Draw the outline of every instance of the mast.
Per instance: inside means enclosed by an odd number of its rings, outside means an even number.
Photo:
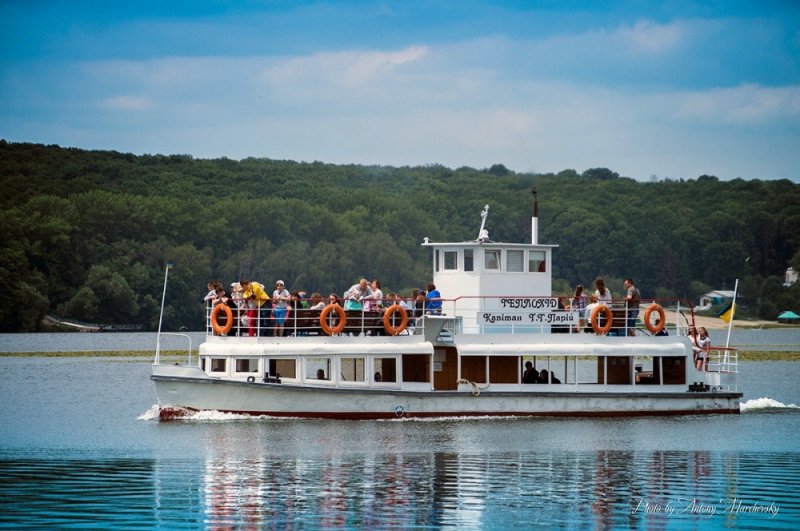
[[[532,187],[533,202],[532,209],[531,232],[531,244],[536,245],[538,244],[538,203],[536,187]]]
[[[164,309],[166,292],[167,288],[168,276],[169,270],[173,268],[173,264],[169,263],[166,265],[164,286],[162,294],[162,299],[160,316],[159,321],[155,359],[155,364],[159,364],[160,360],[160,340],[163,318]],[[191,351],[191,344],[190,349]]]

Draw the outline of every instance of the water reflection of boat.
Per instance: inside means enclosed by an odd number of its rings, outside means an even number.
[[[690,303],[677,300],[653,300],[631,309],[621,300],[596,307],[588,316],[591,327],[578,331],[579,315],[551,293],[552,246],[538,243],[536,215],[532,220],[531,244],[492,242],[485,228],[488,205],[482,213],[483,223],[476,241],[436,243],[425,240],[423,245],[432,250],[434,283],[442,293],[459,295],[442,300],[442,310],[419,316],[396,305],[376,311],[346,310],[335,304],[320,310],[291,310],[285,329],[290,337],[258,337],[265,323],[255,318],[257,312],[239,306],[208,314],[213,328],[200,348],[198,361],[187,365],[160,363],[158,348],[152,374],[158,394],[161,418],[180,415],[187,410],[213,410],[260,415],[349,419],[468,416],[609,416],[738,413],[741,394],[736,389],[737,358],[735,348],[710,351],[708,370],[697,371],[686,330],[695,323]],[[528,361],[544,376],[539,384],[523,384],[523,368]],[[667,325],[672,335],[656,335]],[[631,313],[642,311],[642,320]]]

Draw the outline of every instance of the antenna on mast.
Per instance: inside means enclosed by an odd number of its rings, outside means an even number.
[[[488,240],[489,238],[488,230],[485,229],[486,219],[488,215],[489,205],[487,204],[482,211],[480,215],[482,220],[480,229],[477,241],[482,242]]]

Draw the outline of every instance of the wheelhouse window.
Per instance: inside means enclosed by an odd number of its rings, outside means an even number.
[[[270,359],[269,366],[269,376],[292,379],[297,379],[296,363],[296,359]]]
[[[305,380],[319,380],[321,381],[326,380],[331,380],[331,374],[332,360],[328,356],[323,358],[305,358]]]
[[[529,272],[534,273],[538,272],[542,273],[546,272],[546,256],[544,251],[529,251]]]
[[[457,270],[457,255],[458,255],[457,251],[444,251],[444,270]]]
[[[485,250],[484,252],[485,262],[484,267],[488,270],[497,270],[501,269],[501,250]]]
[[[520,250],[507,250],[507,272],[524,272],[524,251]]]
[[[235,371],[238,373],[258,373],[258,358],[237,358],[235,361]]]
[[[437,273],[440,269],[440,252],[437,248],[434,252],[435,270]]]
[[[341,366],[340,373],[341,371],[341,380],[344,382],[366,382],[366,373],[365,371],[366,367],[365,358],[361,357],[356,358],[341,358],[340,362]]]
[[[211,358],[211,372],[227,372],[227,358]]]
[[[474,249],[464,249],[464,271],[474,271]]]
[[[393,383],[397,382],[397,360],[394,356],[390,358],[374,358],[373,363],[373,368],[375,372],[372,379],[377,382],[388,383]],[[378,375],[380,375],[380,380],[378,380]]]

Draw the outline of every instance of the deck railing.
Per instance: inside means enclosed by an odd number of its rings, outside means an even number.
[[[654,335],[685,335],[694,322],[693,307],[688,301],[677,299],[647,299],[634,306],[623,300],[605,301],[592,323],[592,307],[582,312],[571,307],[569,298],[551,297],[460,297],[453,299],[442,299],[441,313],[434,314],[454,318],[445,325],[445,332],[451,336],[463,333],[491,334],[496,333],[560,333],[568,334],[588,333],[612,336]],[[324,328],[320,319],[321,310],[310,310],[293,301],[293,307],[288,308],[283,326],[282,336],[330,335],[331,331],[335,334],[358,335],[392,335],[392,328],[401,328],[400,312],[387,305],[374,306],[369,310],[344,310],[338,300],[341,310],[328,310]],[[231,309],[232,324],[223,334],[230,336],[276,336],[280,330],[274,312],[265,304],[260,310],[252,302],[239,300]],[[423,333],[425,308],[407,309],[407,322],[400,335]],[[212,325],[212,310],[209,306],[206,316],[208,335],[221,335]],[[218,311],[217,322],[219,328],[227,328],[226,312]],[[384,316],[387,311],[392,311],[388,329],[384,322]],[[341,326],[340,311],[345,311],[345,325]],[[663,331],[656,333],[657,325],[663,320]]]

